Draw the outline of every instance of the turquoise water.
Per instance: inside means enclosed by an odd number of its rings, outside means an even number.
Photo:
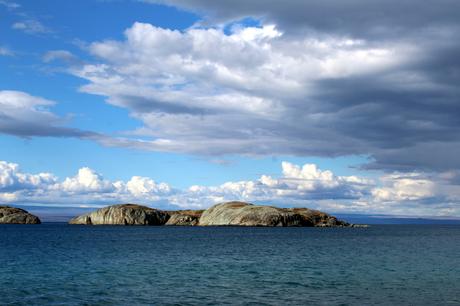
[[[63,224],[43,224],[38,226],[20,225],[0,225],[0,305],[152,305],[156,304],[179,305],[205,304],[328,305],[460,305],[460,225],[378,225],[367,228],[238,228],[162,227],[70,226]]]

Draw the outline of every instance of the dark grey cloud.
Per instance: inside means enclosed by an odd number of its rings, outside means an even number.
[[[193,105],[179,105],[171,103],[167,101],[162,101],[158,99],[150,98],[140,97],[133,95],[132,96],[126,95],[121,95],[116,98],[117,103],[126,104],[130,104],[137,110],[141,113],[150,113],[154,112],[170,114],[186,114],[195,115],[215,113],[210,110],[205,109],[201,107],[196,107]]]
[[[405,171],[419,170],[426,171],[446,171],[452,169],[460,169],[460,164],[458,156],[460,156],[460,141],[457,139],[447,142],[437,141],[424,141],[411,146],[403,146],[398,148],[388,149],[381,149],[377,150],[372,154],[374,161],[364,166],[367,169],[385,169]]]
[[[29,137],[68,137],[87,138],[96,136],[98,134],[93,132],[85,131],[79,129],[55,126],[50,125],[45,122],[29,122],[19,121],[13,118],[7,117],[0,113],[0,134],[6,134],[15,136],[28,138]]]
[[[453,0],[431,0],[427,1],[409,0],[402,1],[396,0],[381,1],[377,0],[324,0],[320,1],[308,0],[291,0],[287,1],[269,0],[255,0],[251,1],[239,0],[225,0],[221,1],[205,0],[146,0],[146,2],[159,3],[164,3],[193,11],[205,16],[205,19],[211,22],[226,22],[247,17],[263,18],[267,22],[273,22],[289,33],[294,33],[300,30],[309,29],[326,33],[337,33],[374,40],[386,37],[393,37],[406,36],[409,32],[416,33],[424,28],[437,27],[446,27],[459,24],[460,2]]]

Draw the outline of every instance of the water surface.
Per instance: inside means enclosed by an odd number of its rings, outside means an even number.
[[[62,224],[43,224],[39,225],[0,225],[0,305],[90,305],[201,304],[334,305],[460,305],[460,225],[376,225],[369,228],[306,228],[168,227],[74,226]]]

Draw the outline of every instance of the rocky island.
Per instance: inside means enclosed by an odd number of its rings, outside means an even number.
[[[235,201],[217,204],[205,210],[195,210],[165,211],[134,204],[122,204],[105,207],[95,211],[72,219],[68,224],[101,225],[155,225],[178,226],[259,226],[272,227],[276,226],[287,227],[353,227],[358,225],[352,224],[339,220],[335,217],[323,212],[306,208],[279,208],[271,206],[259,205]]]
[[[170,215],[163,211],[135,204],[122,204],[118,205],[108,206],[81,216],[74,218],[69,221],[69,224],[102,225],[164,225],[170,217]]]
[[[25,210],[18,208],[7,206],[0,206],[0,224],[39,224],[41,223],[40,219],[36,216],[29,213]]]
[[[307,208],[279,208],[271,206],[256,205],[243,202],[228,202],[215,205],[204,211],[200,219],[199,225],[204,226],[284,226],[323,227],[348,226],[349,224],[325,213],[315,210],[311,210]]]

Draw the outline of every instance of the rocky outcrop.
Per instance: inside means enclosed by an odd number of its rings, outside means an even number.
[[[182,210],[180,211],[167,211],[167,212],[170,216],[169,220],[168,221],[165,225],[170,226],[193,226],[198,225],[201,216],[203,212],[203,210]]]
[[[133,204],[119,204],[121,205],[116,205],[105,207],[95,211],[72,219],[68,224],[102,225],[164,225],[169,219],[169,214],[163,211],[154,209],[144,206]]]
[[[351,226],[348,223],[337,220],[337,218],[322,212],[305,208],[295,208],[291,209],[285,208],[278,208],[270,206],[255,205],[243,202],[228,202],[215,205],[204,211],[199,222],[199,226],[291,226],[324,227],[332,227]]]
[[[29,213],[25,210],[18,208],[11,207],[7,206],[0,206],[0,224],[39,224],[41,223],[40,219],[36,216]]]
[[[320,211],[303,208],[279,208],[271,206],[258,205],[242,202],[227,202],[212,206],[206,210],[190,210],[168,211],[157,210],[144,206],[132,204],[122,204],[105,207],[93,212],[72,219],[69,223],[74,224],[99,225],[156,225],[179,226],[263,226],[272,227],[276,226],[319,227],[334,227],[357,226],[340,220],[335,217]]]

